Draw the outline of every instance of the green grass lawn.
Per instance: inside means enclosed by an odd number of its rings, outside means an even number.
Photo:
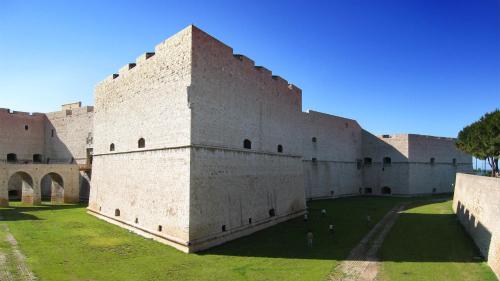
[[[370,215],[374,224],[397,203],[411,199],[358,197],[310,202],[310,219],[307,223],[300,218],[289,221],[201,253],[185,254],[173,248],[139,236],[87,214],[84,206],[76,205],[41,206],[31,207],[18,205],[8,208],[0,208],[0,215],[5,218],[0,224],[7,224],[27,259],[27,263],[40,280],[68,281],[126,280],[325,280],[338,263],[342,261],[373,225],[366,224],[366,215]],[[475,255],[473,246],[452,217],[443,223],[434,219],[434,212],[443,211],[442,215],[451,216],[448,202],[442,210],[433,204],[409,211],[408,215],[417,210],[416,214],[421,215],[421,208],[427,209],[429,221],[408,220],[404,214],[394,233],[390,234],[384,248],[384,255],[389,264],[383,267],[385,280],[406,280],[406,277],[423,280],[417,277],[434,277],[433,280],[440,280],[440,276],[451,276],[442,280],[480,280],[494,280],[491,272],[483,263],[472,260]],[[406,254],[404,249],[430,251],[436,250],[432,243],[446,243],[440,248],[448,251],[430,259],[417,254]],[[315,237],[313,249],[306,246],[306,233],[309,228],[313,231]],[[336,229],[335,235],[328,232],[328,225],[333,222]],[[427,231],[442,231],[438,236],[428,235]],[[410,231],[413,223],[422,230],[418,232]],[[328,212],[327,217],[322,217],[320,211],[324,207]],[[0,252],[9,246],[0,241]],[[459,274],[459,268],[465,269],[467,273]],[[4,235],[0,226],[0,238]],[[450,251],[452,257],[446,258]],[[409,264],[409,268],[404,268],[405,264]]]
[[[402,213],[395,225],[385,240],[379,253],[382,260],[381,280],[493,280],[497,280],[490,268],[479,258],[480,254],[457,220],[451,209],[452,201],[414,206]]]
[[[370,228],[365,219],[369,213],[376,222],[401,199],[389,198],[347,198],[343,199],[315,201],[310,204],[311,213],[309,222],[305,223],[301,218],[289,221],[201,253],[193,254],[185,254],[165,245],[146,239],[86,214],[84,206],[70,205],[31,207],[16,205],[12,208],[0,209],[1,214],[5,219],[12,233],[17,239],[30,267],[41,280],[179,280],[324,280],[339,261],[346,257],[348,253]],[[311,228],[315,236],[313,249],[306,248],[306,231]],[[327,229],[330,222],[334,222],[337,232],[332,236]],[[323,208],[328,209],[327,217],[322,217],[319,212]]]

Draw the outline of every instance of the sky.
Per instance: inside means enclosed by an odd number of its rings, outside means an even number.
[[[32,112],[58,111],[61,104],[80,100],[85,105],[93,105],[93,89],[96,84],[144,52],[153,51],[156,45],[190,24],[194,24],[233,48],[234,53],[243,54],[294,84],[303,89],[303,110],[313,110],[354,119],[364,128],[376,134],[411,133],[453,137],[465,126],[477,120],[485,113],[500,107],[500,0],[409,0],[267,1],[105,1],[40,1],[0,0],[0,107]]]

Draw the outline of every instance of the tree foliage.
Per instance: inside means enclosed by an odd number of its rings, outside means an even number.
[[[498,176],[499,169],[498,168],[498,162],[500,154],[500,110],[496,109],[495,111],[486,114],[477,121],[465,127],[459,132],[456,144],[459,149],[479,159],[487,160],[492,169],[492,174]]]

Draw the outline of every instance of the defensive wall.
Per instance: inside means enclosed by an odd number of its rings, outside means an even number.
[[[305,200],[361,194],[402,194],[447,192],[452,185],[445,181],[431,182],[433,189],[411,178],[412,170],[417,175],[420,163],[412,162],[411,146],[422,146],[423,153],[432,148],[432,139],[427,148],[418,136],[408,135],[381,137],[374,136],[363,130],[355,120],[312,111],[302,113],[302,90],[243,55],[233,53],[233,49],[194,26],[189,26],[155,47],[155,51],[143,54],[133,63],[129,63],[97,85],[95,92],[93,185],[90,198],[89,212],[103,219],[188,252],[201,250],[303,214],[306,207]],[[454,148],[440,153],[450,171],[456,172],[458,153],[451,140],[444,145]],[[433,167],[441,163],[433,161]]]
[[[92,152],[93,106],[82,107],[80,102],[63,105],[61,111],[46,113],[31,113],[10,110],[4,108],[0,110],[0,130],[2,134],[0,141],[0,161],[10,164],[80,164],[80,178],[77,183],[83,200],[87,199],[90,187]],[[41,185],[43,193],[50,194],[51,186],[51,180],[46,177]],[[20,190],[20,180],[9,181],[9,190]]]
[[[453,209],[462,225],[472,238],[484,257],[487,259],[489,265],[500,279],[500,178],[496,178],[457,173],[453,203]]]
[[[447,193],[453,192],[454,188],[455,175],[457,172],[468,173],[472,171],[472,160],[470,156],[458,150],[454,144],[455,140],[451,138],[428,136],[413,134],[401,134],[376,136],[363,130],[363,157],[362,161],[363,173],[363,190],[364,194],[387,195],[403,195],[401,196]]]

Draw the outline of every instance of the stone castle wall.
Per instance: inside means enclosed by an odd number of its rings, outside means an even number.
[[[31,114],[24,112],[11,111],[8,109],[0,109],[0,130],[3,134],[0,138],[0,160],[7,160],[7,154],[16,154],[17,160],[21,162],[25,161],[29,162],[33,162],[33,155],[37,154],[42,155],[44,154],[44,126],[45,118],[43,114],[37,113]]]
[[[472,238],[484,257],[488,260],[488,264],[500,279],[500,184],[500,178],[495,178],[458,173],[456,177],[455,191],[453,202],[453,209],[461,223]]]
[[[47,113],[35,113],[31,114],[24,112],[11,111],[7,109],[0,109],[0,130],[2,134],[0,141],[0,162],[6,162],[8,154],[15,154],[18,161],[8,161],[16,163],[32,163],[89,164],[91,155],[93,122],[93,107],[81,107],[81,103],[75,103],[63,106],[63,111]],[[90,172],[81,171],[78,184],[83,198],[87,198],[90,186]],[[15,174],[14,179],[8,182],[8,190],[16,190],[21,193],[21,179]],[[50,194],[52,181],[46,176],[41,184],[42,193]]]
[[[442,193],[451,193],[454,189],[455,173],[460,172],[472,172],[472,158],[455,148],[454,139],[448,138],[408,134],[375,136],[365,131],[363,135],[363,182],[364,188],[372,189],[372,194],[384,194],[383,189],[389,187],[393,195],[412,195]],[[371,164],[366,164],[366,158],[371,158]],[[386,157],[390,158],[390,163],[383,161]]]
[[[362,185],[361,169],[358,165],[358,161],[362,156],[361,145],[362,141],[361,132],[361,128],[355,120],[344,118],[313,111],[310,111],[306,113],[302,113],[301,136],[304,175],[304,179],[307,198],[321,198],[343,196],[359,194],[359,189]]]
[[[45,145],[45,155],[54,161],[65,161],[73,159],[77,164],[86,164],[88,156],[88,149],[92,149],[93,113],[93,106],[77,107],[73,106],[72,109],[66,109],[62,111],[54,112],[45,114],[46,118],[44,134],[43,138]]]
[[[464,153],[457,149],[452,138],[435,137],[410,134],[409,139],[410,187],[410,194],[447,193],[451,193],[454,189],[455,177],[456,173],[468,173],[472,172],[472,160],[471,156]],[[434,159],[432,163],[431,159]]]
[[[363,131],[363,156],[362,161],[363,183],[363,188],[362,192],[366,194],[374,194],[379,195],[384,194],[383,188],[390,188],[390,194],[397,195],[410,195],[409,181],[410,173],[408,160],[409,148],[408,135],[376,136],[364,130]],[[384,160],[384,158],[390,158],[390,163]]]
[[[305,203],[300,152],[302,144],[295,138],[300,136],[300,128],[296,124],[300,123],[301,105],[301,91],[278,76],[272,76],[270,71],[262,67],[255,67],[253,61],[241,55],[233,55],[232,49],[194,26],[191,31],[193,43],[192,83],[189,89],[189,99],[192,113],[191,158],[190,237],[193,249],[202,249],[248,233],[257,229],[255,226],[271,225],[284,218],[300,215],[305,209]],[[251,147],[247,149],[243,146],[245,140],[250,141]]]
[[[191,33],[187,28],[155,47],[155,53],[147,53],[139,57],[135,63],[124,66],[119,72],[99,84],[95,91],[94,140],[94,152],[92,186],[89,203],[89,210],[100,217],[131,229],[144,235],[153,235],[163,242],[186,249],[189,238],[189,222],[190,146],[191,116],[188,98],[188,88],[191,83]],[[144,139],[144,147],[139,146],[139,139]]]
[[[93,156],[92,186],[89,203],[89,212],[105,220],[186,251],[198,251],[250,233],[304,213],[307,199],[327,198],[360,194],[393,195],[427,194],[452,191],[456,171],[471,171],[471,158],[456,150],[452,139],[412,135],[375,136],[366,131],[354,120],[313,111],[302,112],[302,90],[242,55],[235,55],[230,47],[191,25],[155,47],[155,52],[145,53],[97,85],[95,91],[95,107],[81,107],[81,103],[63,104],[62,111],[44,114],[11,113],[7,110],[0,110],[0,127],[8,136],[0,140],[0,162],[11,151],[27,162],[36,154],[42,154],[44,162],[78,163],[87,167],[80,174],[80,185],[88,187],[90,176],[89,165]],[[22,176],[18,174],[16,188],[26,185]],[[45,186],[54,182],[47,178]]]

